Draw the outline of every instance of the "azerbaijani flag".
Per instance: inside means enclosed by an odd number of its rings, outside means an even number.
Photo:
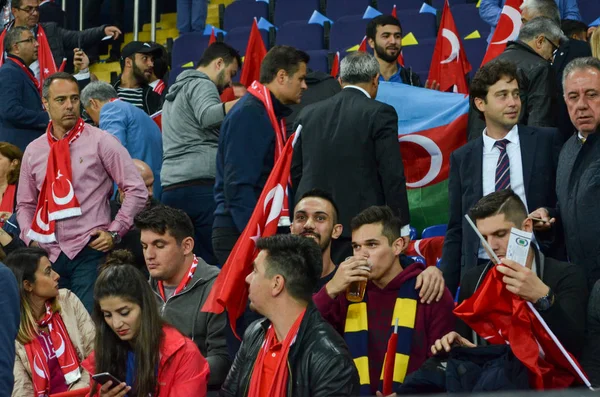
[[[403,159],[411,218],[411,225],[418,230],[437,224],[446,224],[448,220],[448,182],[450,154],[466,143],[467,118],[469,106],[468,96],[462,94],[448,93],[411,86],[400,83],[380,82],[377,99],[394,107],[398,115],[398,128],[401,154]]]

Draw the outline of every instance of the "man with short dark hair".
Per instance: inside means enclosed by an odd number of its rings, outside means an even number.
[[[502,280],[509,291],[526,301],[531,302],[567,351],[578,357],[585,343],[585,323],[588,292],[583,272],[578,266],[546,257],[531,243],[525,264],[520,264],[506,258],[512,227],[529,233],[533,231],[533,220],[528,218],[525,206],[518,195],[510,189],[490,193],[477,202],[469,211],[469,215],[482,235],[501,262],[496,268],[503,276]],[[456,332],[451,332],[431,345],[433,353],[449,351],[453,344],[471,347],[484,342],[462,321],[457,322]],[[495,264],[491,261],[468,271],[462,279],[459,302],[469,298],[476,292],[485,276]]]
[[[73,291],[90,312],[93,306],[93,287],[99,266],[104,256],[131,228],[134,216],[145,207],[148,194],[143,182],[128,152],[112,135],[84,123],[80,116],[79,89],[76,78],[66,73],[56,73],[45,80],[43,88],[43,101],[51,119],[46,133],[29,144],[23,156],[17,196],[17,217],[21,232],[21,238],[27,245],[40,246],[47,251],[57,273],[61,276],[59,286]],[[109,199],[115,183],[126,194],[123,203],[115,218],[111,222]]]
[[[19,26],[11,29],[4,37],[4,47],[7,51],[6,62],[0,69],[0,129],[0,140],[13,144],[23,151],[31,141],[39,137],[47,126],[49,118],[42,105],[40,84],[33,72],[29,67],[38,57],[38,44],[32,32],[26,27]]]
[[[145,111],[148,115],[152,115],[162,109],[162,98],[160,94],[154,91],[150,84],[153,75],[154,59],[162,56],[162,47],[148,42],[132,41],[122,49],[120,62],[122,73],[119,79],[115,82],[114,87],[116,90],[119,98]]]
[[[155,294],[163,318],[195,342],[203,355],[207,359],[210,368],[209,387],[218,389],[225,379],[230,363],[225,337],[226,313],[219,314],[200,312],[219,272],[219,269],[206,263],[202,258],[198,258],[193,252],[194,242],[194,228],[190,219],[183,211],[165,206],[156,206],[141,212],[135,219],[135,226],[141,233],[141,242],[147,267],[150,274],[150,283]]]
[[[399,325],[394,374],[394,390],[398,388],[406,376],[420,367],[431,354],[429,348],[434,341],[454,329],[453,300],[447,289],[442,288],[442,293],[429,303],[418,296],[425,266],[402,255],[406,244],[400,233],[402,223],[389,207],[373,207],[366,209],[351,220],[353,255],[340,264],[332,280],[315,295],[313,299],[321,314],[344,336],[359,372],[361,388],[360,395],[373,395],[380,390],[380,379],[383,370],[388,341],[397,321]],[[346,292],[351,283],[366,282],[363,302],[349,301]]]
[[[588,26],[584,23],[577,20],[565,19],[561,21],[561,28],[563,32],[569,40],[576,40],[586,42],[588,41],[587,36]]]
[[[518,123],[521,110],[520,83],[516,66],[512,63],[495,58],[478,70],[471,83],[470,94],[477,112],[485,119],[485,125],[479,138],[471,141],[451,154],[449,181],[449,219],[440,267],[451,294],[456,292],[462,276],[473,267],[488,262],[489,258],[476,236],[464,218],[464,214],[482,197],[492,192],[510,187],[516,192],[527,207],[554,206],[556,202],[555,179],[558,156],[562,143],[562,138],[558,130],[553,128],[531,127]],[[552,239],[550,235],[537,233],[536,237],[540,243]]]
[[[215,207],[214,190],[216,171],[216,157],[221,124],[226,115],[237,101],[222,103],[219,95],[225,88],[229,87],[241,64],[239,53],[227,44],[218,42],[211,45],[206,49],[195,70],[187,70],[180,74],[174,84],[170,87],[164,103],[162,123],[163,127],[163,165],[161,176],[164,194],[161,200],[164,204],[184,210],[192,220],[195,230],[195,239],[194,252],[210,264],[217,265],[218,262],[213,253],[211,237]]]
[[[284,118],[292,112],[287,105],[300,102],[302,94],[306,87],[305,79],[309,57],[305,52],[289,46],[275,46],[267,54],[262,62],[260,72],[260,81],[255,81],[248,89],[249,94],[241,98],[227,115],[222,123],[216,159],[216,180],[214,192],[216,204],[212,234],[213,249],[219,263],[223,265],[249,220],[267,179],[285,144],[286,139],[285,122]],[[280,223],[281,226],[289,226],[289,223]]]
[[[249,285],[249,299],[251,308],[267,318],[256,321],[247,329],[242,346],[237,355],[220,394],[227,397],[260,396],[288,396],[299,397],[354,396],[359,392],[357,370],[342,338],[322,318],[312,303],[312,293],[322,273],[321,253],[317,245],[308,239],[292,235],[277,235],[258,240],[256,246],[260,251],[254,262],[254,269],[245,280]]]
[[[379,15],[369,21],[366,30],[366,35],[369,45],[374,51],[374,55],[380,66],[380,72],[379,81],[399,82],[413,86],[423,87],[418,75],[412,71],[410,67],[406,68],[398,63],[398,58],[400,57],[402,49],[402,30],[401,25],[398,19],[391,15]],[[434,80],[431,84],[428,80],[425,84],[425,88],[439,89],[439,85]]]

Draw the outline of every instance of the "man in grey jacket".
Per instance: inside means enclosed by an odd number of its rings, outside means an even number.
[[[163,105],[162,125],[163,129],[163,163],[161,173],[161,181],[163,188],[162,203],[183,210],[193,221],[195,233],[195,244],[194,253],[200,256],[208,263],[217,265],[217,261],[213,254],[211,235],[215,205],[213,192],[216,170],[216,156],[221,123],[227,113],[237,101],[222,103],[219,96],[220,92],[230,85],[241,64],[241,60],[237,51],[225,43],[214,43],[207,48],[199,62],[197,69],[185,71],[178,76],[175,83],[170,87]]]
[[[135,226],[141,233],[141,243],[147,268],[150,274],[150,282],[163,318],[196,343],[203,356],[207,359],[210,369],[209,390],[218,389],[225,379],[230,367],[230,360],[225,335],[226,313],[218,314],[200,312],[220,271],[217,267],[209,265],[200,258],[193,254],[194,240],[194,228],[189,218],[183,211],[165,206],[156,206],[145,210],[135,217]]]

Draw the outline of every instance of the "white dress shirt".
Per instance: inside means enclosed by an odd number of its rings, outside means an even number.
[[[506,150],[509,161],[510,173],[510,187],[522,200],[526,208],[528,208],[524,185],[523,168],[520,146],[520,140],[518,132],[518,127],[516,124],[503,139],[507,139],[509,142],[506,147]],[[495,191],[495,182],[496,168],[500,153],[500,148],[493,146],[498,140],[492,138],[487,135],[487,129],[483,130],[483,150],[482,177],[483,197]],[[480,246],[479,253],[479,258],[486,259],[490,259],[482,246]]]

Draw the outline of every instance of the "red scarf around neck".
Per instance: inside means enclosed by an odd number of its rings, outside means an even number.
[[[68,386],[81,378],[79,358],[67,331],[61,316],[60,312],[52,312],[50,303],[46,302],[46,313],[43,319],[38,322],[38,326],[43,327],[48,326],[48,330],[52,344],[66,382]],[[31,368],[32,380],[35,397],[47,396],[50,392],[50,373],[48,363],[48,358],[44,350],[37,337],[25,345],[26,352]]]
[[[82,215],[81,208],[74,191],[72,180],[72,174],[70,150],[70,145],[79,138],[83,131],[85,124],[80,117],[75,125],[62,139],[58,140],[52,135],[53,127],[51,120],[46,132],[50,149],[45,178],[39,196],[34,218],[30,229],[27,234],[27,238],[43,243],[56,242],[55,229],[55,221]]]
[[[192,279],[198,265],[198,258],[194,255],[192,264],[191,265],[189,271],[186,275],[180,282],[178,286],[172,296],[176,295],[183,291]],[[157,283],[159,293],[165,303],[167,299],[166,299],[164,291],[164,285],[162,280],[159,280]]]
[[[305,308],[298,317],[288,332],[283,342],[277,363],[277,368],[275,373],[274,380],[270,387],[270,391],[266,395],[272,397],[286,397],[288,378],[288,371],[287,364],[290,347],[294,343],[300,327],[303,318],[306,312]],[[276,335],[273,325],[271,324],[268,329],[262,346],[256,359],[250,382],[248,397],[260,397],[260,388],[263,374],[264,360],[273,344],[277,342]]]
[[[40,77],[39,84],[41,88],[44,81],[48,76],[57,72],[58,71],[45,31],[39,23],[37,26],[37,34],[36,39],[38,42],[38,60],[40,68]],[[14,26],[14,19],[2,32],[0,35],[0,68],[4,62],[4,55],[5,51],[4,44],[4,39],[6,32]]]

